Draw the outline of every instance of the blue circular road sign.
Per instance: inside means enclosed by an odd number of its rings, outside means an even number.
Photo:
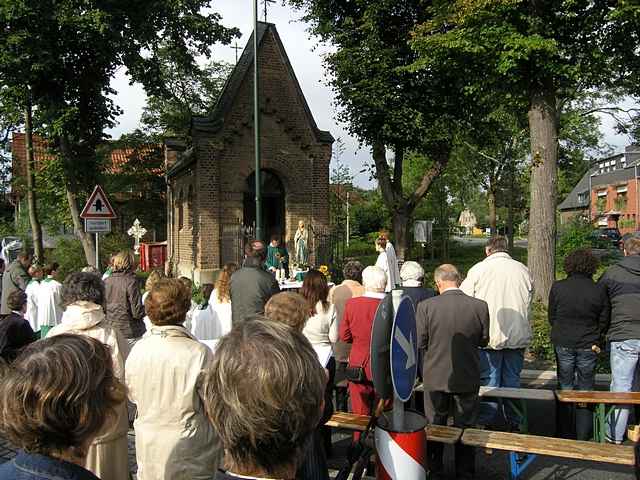
[[[412,394],[417,372],[418,351],[417,350],[417,334],[416,327],[415,312],[413,304],[409,297],[403,296],[396,312],[391,332],[390,347],[390,352],[391,374],[394,391],[397,397],[401,400],[405,402],[409,400]]]

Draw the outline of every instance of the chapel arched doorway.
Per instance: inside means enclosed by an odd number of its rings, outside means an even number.
[[[282,182],[278,175],[271,170],[266,169],[262,169],[260,177],[261,185],[262,213],[264,240],[269,242],[272,236],[277,236],[284,242],[285,226],[285,190]],[[247,178],[245,183],[243,217],[243,222],[246,227],[255,227],[255,173],[251,173]]]

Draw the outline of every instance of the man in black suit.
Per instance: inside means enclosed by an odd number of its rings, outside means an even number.
[[[423,301],[419,304],[416,315],[419,346],[422,352],[423,366],[425,415],[429,424],[446,425],[451,406],[453,411],[453,425],[462,428],[473,426],[476,420],[480,379],[480,365],[478,348],[486,346],[489,339],[489,313],[487,303],[464,294],[459,288],[461,277],[455,266],[444,263],[434,271],[435,283],[441,295]],[[461,479],[473,478],[475,467],[474,448],[456,444],[456,478]],[[443,444],[428,442],[428,466],[433,478],[438,478],[442,473]]]

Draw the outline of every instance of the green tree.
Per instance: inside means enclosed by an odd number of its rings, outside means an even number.
[[[458,83],[457,78],[433,74],[425,70],[417,72],[409,68],[417,58],[409,43],[414,28],[431,18],[423,0],[380,0],[367,2],[344,0],[288,0],[291,4],[304,10],[304,18],[311,24],[311,31],[323,41],[329,42],[337,48],[324,58],[339,107],[339,118],[347,124],[351,133],[363,143],[372,147],[373,175],[377,181],[386,206],[391,211],[394,236],[399,258],[404,258],[409,244],[408,225],[414,210],[425,196],[433,182],[445,169],[462,120],[467,118],[478,105],[462,103],[464,97],[450,94],[452,87]],[[405,188],[404,172],[409,152],[419,154],[428,160],[417,184],[411,189]]]
[[[481,99],[488,90],[500,95],[506,100],[526,105],[530,132],[531,166],[531,198],[528,259],[536,287],[536,298],[545,302],[555,275],[555,217],[557,177],[559,116],[563,105],[590,91],[622,89],[637,94],[640,61],[637,55],[637,46],[640,42],[640,4],[624,0],[612,2],[604,0],[523,0],[457,0],[448,2],[434,2],[428,9],[434,17],[416,29],[413,45],[420,57],[415,66],[429,72],[456,72],[460,80],[454,94]]]
[[[221,92],[225,82],[232,69],[232,65],[224,62],[210,61],[201,67],[197,65],[190,65],[186,68],[175,61],[167,47],[162,47],[158,53],[158,57],[161,79],[167,93],[149,95],[140,121],[148,134],[159,136],[170,136],[188,139],[192,115],[205,115],[215,104]]]
[[[157,140],[155,136],[137,130],[131,133],[123,135],[117,140],[104,145],[100,148],[99,152],[106,162],[111,165],[111,154],[113,150],[119,150],[126,155],[126,161],[105,170],[103,176],[103,183],[107,191],[119,192],[118,218],[125,231],[137,217],[149,231],[159,232],[159,240],[165,238],[166,226],[166,185],[164,175],[164,163],[163,146]]]
[[[219,41],[228,43],[238,32],[220,25],[220,15],[214,12],[200,13],[211,3],[207,0],[112,1],[104,2],[93,0],[78,2],[71,0],[0,0],[0,85],[13,89],[28,88],[36,115],[62,162],[66,197],[75,231],[81,241],[88,264],[95,263],[92,237],[85,233],[79,215],[79,197],[85,196],[95,182],[98,161],[95,148],[105,139],[105,129],[112,127],[120,111],[111,99],[115,93],[109,85],[116,72],[124,66],[133,81],[142,83],[149,95],[171,97],[161,73],[160,49],[166,49],[175,63],[185,70],[196,67],[195,57],[200,55],[209,56],[211,44]]]

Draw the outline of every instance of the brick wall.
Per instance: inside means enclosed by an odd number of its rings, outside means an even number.
[[[626,199],[626,205],[620,210],[621,214],[618,221],[618,226],[622,234],[636,231],[639,228],[638,179],[632,179],[625,182],[621,182],[614,185],[602,185],[593,188],[591,192],[591,214],[593,219],[597,220],[601,210],[608,212],[613,210],[617,211],[620,204],[615,200],[623,194],[618,194],[618,188],[626,186],[627,190],[625,195]],[[616,223],[614,219],[610,218],[607,221],[607,227],[615,227]],[[600,196],[598,192],[606,192],[606,196]]]
[[[186,266],[192,264],[196,271],[193,277],[207,280],[222,262],[220,241],[222,225],[234,225],[243,222],[246,179],[254,170],[253,95],[253,78],[249,72],[242,82],[234,102],[225,115],[223,128],[215,134],[198,133],[194,141],[197,164],[192,175],[184,175],[171,181],[174,197],[178,199],[178,190],[191,182],[196,186],[193,206],[195,221],[192,229],[179,231],[174,227],[172,233],[175,237],[175,264]],[[289,249],[293,251],[293,240],[299,219],[317,226],[328,226],[329,214],[329,165],[331,158],[331,145],[319,142],[310,124],[303,103],[284,61],[284,55],[270,30],[264,38],[259,51],[261,99],[261,165],[263,169],[269,169],[279,177],[285,190],[285,226],[284,239]],[[173,217],[177,216],[177,208],[172,208]]]

